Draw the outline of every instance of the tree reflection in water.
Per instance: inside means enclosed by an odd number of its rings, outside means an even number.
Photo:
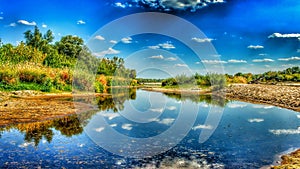
[[[37,146],[43,138],[49,142],[49,144],[52,140],[54,135],[53,129],[60,131],[61,134],[67,137],[71,137],[82,133],[84,127],[89,121],[98,111],[90,111],[82,113],[45,121],[29,123],[17,124],[4,127],[0,129],[0,139],[1,137],[1,133],[8,131],[12,129],[16,129],[21,132],[25,134],[24,139],[27,142],[34,142],[35,146]],[[124,110],[124,101],[132,99],[132,100],[136,99],[136,88],[114,88],[110,91],[112,95],[104,95],[97,97],[94,100],[100,111],[113,110],[111,111],[118,112]],[[210,95],[191,95],[169,94],[164,94],[170,98],[173,98],[177,100],[189,100],[196,103],[205,102],[205,103],[223,107],[228,103],[228,100],[223,99],[219,97],[215,97]],[[85,97],[79,101],[82,102],[91,103],[90,97]]]
[[[29,123],[25,123],[15,124],[0,128],[0,139],[2,133],[9,130],[16,129],[24,134],[24,141],[29,142],[34,142],[35,146],[38,146],[40,142],[43,138],[49,143],[53,140],[54,133],[53,129],[60,131],[61,134],[67,137],[71,137],[75,135],[81,134],[85,125],[87,124],[89,120],[97,111],[89,111],[84,113],[76,114],[60,118],[56,118],[51,120]],[[117,89],[113,89],[110,91],[115,93],[111,95],[105,95],[97,97],[96,99],[92,98],[86,97],[76,100],[82,102],[91,103],[90,100],[95,100],[99,110],[103,111],[106,110],[113,110],[115,113],[124,109],[124,102],[127,100],[136,98],[136,88],[119,88]]]

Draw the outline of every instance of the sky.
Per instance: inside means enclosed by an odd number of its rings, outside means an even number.
[[[138,77],[150,77],[161,78],[183,74],[187,74],[213,72],[234,74],[238,72],[260,73],[270,70],[282,70],[289,67],[300,65],[300,1],[294,0],[77,0],[69,1],[47,0],[18,0],[13,3],[9,0],[0,0],[0,37],[3,43],[9,43],[16,45],[24,40],[24,32],[37,26],[45,33],[48,29],[53,30],[56,42],[64,35],[75,35],[84,39],[86,44],[97,57],[111,57],[116,56],[124,58],[126,67],[137,69]],[[159,14],[154,18],[155,13]],[[138,15],[147,13],[146,15]]]

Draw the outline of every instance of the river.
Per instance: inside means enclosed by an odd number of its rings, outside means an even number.
[[[259,168],[273,163],[276,155],[289,149],[300,147],[300,114],[293,111],[272,106],[246,103],[215,98],[208,96],[168,95],[156,92],[151,92],[139,90],[126,89],[126,92],[114,91],[112,96],[103,96],[91,99],[80,99],[80,101],[94,103],[96,110],[57,119],[40,122],[14,125],[0,129],[0,167],[5,168],[36,168],[40,167],[45,168],[146,168],[248,168]]]

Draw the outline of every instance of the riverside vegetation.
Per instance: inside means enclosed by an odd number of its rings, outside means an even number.
[[[0,90],[12,91],[15,90],[37,90],[47,92],[68,91],[72,91],[72,84],[76,89],[87,90],[93,87],[96,92],[106,92],[108,87],[112,86],[133,85],[137,84],[135,78],[136,74],[135,70],[128,69],[124,67],[124,61],[122,58],[114,57],[112,59],[104,58],[98,58],[94,57],[84,44],[84,42],[80,37],[69,35],[62,37],[60,41],[53,42],[54,38],[52,31],[50,29],[43,35],[36,26],[33,31],[29,30],[24,33],[25,41],[21,41],[18,45],[14,46],[11,44],[3,44],[0,39]],[[74,68],[78,68],[79,71],[74,74]]]

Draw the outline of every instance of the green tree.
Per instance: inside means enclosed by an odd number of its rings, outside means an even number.
[[[57,49],[59,54],[62,54],[67,56],[71,58],[78,58],[79,55],[83,48],[84,42],[82,38],[76,36],[68,35],[63,37],[62,37],[60,41],[55,44],[55,45]]]

